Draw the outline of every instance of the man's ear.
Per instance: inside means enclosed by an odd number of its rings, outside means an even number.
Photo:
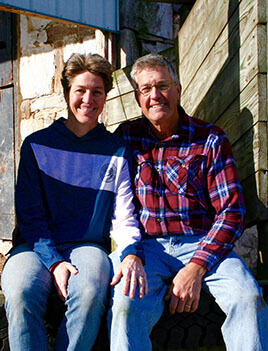
[[[140,108],[139,96],[140,96],[138,91],[135,89],[135,98]]]
[[[180,101],[181,96],[182,88],[181,84],[178,82],[176,86],[177,90],[178,94],[177,92],[178,101]]]

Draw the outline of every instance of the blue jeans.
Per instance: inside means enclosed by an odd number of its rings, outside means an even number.
[[[111,264],[107,253],[97,245],[91,244],[81,244],[62,248],[61,252],[66,261],[71,262],[80,272],[76,275],[70,275],[68,282],[68,295],[65,303],[67,309],[56,338],[54,349],[58,351],[84,350],[89,351],[93,345],[99,329],[101,318],[107,305],[107,296],[111,273]],[[12,250],[11,256],[7,261],[3,270],[1,282],[6,301],[6,308],[9,327],[9,339],[11,351],[30,350],[37,351],[48,351],[48,344],[44,322],[44,317],[46,310],[47,300],[53,285],[53,276],[41,262],[38,257],[25,243]]]
[[[187,264],[193,255],[202,237],[184,237],[172,236],[167,238],[145,239],[144,243],[145,263],[145,268],[147,276],[149,292],[142,300],[137,297],[132,300],[122,294],[122,282],[116,285],[111,296],[111,306],[108,316],[108,321],[111,344],[111,351],[148,351],[152,349],[150,338],[150,332],[161,316],[164,308],[163,298],[165,294],[167,285],[181,268]],[[268,351],[268,309],[262,297],[261,291],[257,283],[239,256],[232,252],[212,269],[203,277],[203,288],[213,296],[220,307],[227,316],[222,327],[222,332],[227,351]],[[113,252],[111,258],[115,269],[120,264],[117,252]]]

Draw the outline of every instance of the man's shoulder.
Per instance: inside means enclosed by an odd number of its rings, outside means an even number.
[[[199,118],[193,117],[186,114],[184,116],[184,120],[183,125],[186,130],[198,137],[202,138],[206,138],[210,136],[220,137],[225,136],[225,134],[223,130],[218,126],[217,125],[210,122],[205,121]]]
[[[138,131],[145,126],[145,121],[144,117],[141,117],[134,120],[128,120],[120,124],[118,128],[117,128],[115,132],[117,135],[121,133],[125,134],[125,133],[129,132],[133,132]]]

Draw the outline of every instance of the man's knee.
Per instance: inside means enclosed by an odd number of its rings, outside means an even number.
[[[228,301],[230,307],[233,308],[239,309],[242,311],[248,308],[254,308],[261,305],[263,303],[265,303],[264,300],[262,296],[261,290],[258,286],[257,283],[251,283],[253,284],[248,284],[244,286],[234,286],[231,290],[228,297],[227,301]]]

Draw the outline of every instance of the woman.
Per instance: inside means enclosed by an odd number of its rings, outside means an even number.
[[[11,350],[49,350],[43,321],[48,297],[54,283],[60,296],[65,302],[67,308],[55,342],[55,350],[90,350],[94,342],[107,301],[107,293],[111,275],[110,262],[108,256],[110,233],[118,244],[124,269],[122,274],[131,274],[136,282],[137,274],[144,275],[143,267],[141,263],[142,253],[139,247],[140,235],[137,222],[133,213],[132,194],[129,173],[130,152],[122,140],[106,131],[103,125],[98,123],[98,117],[103,109],[107,94],[112,87],[112,68],[109,62],[97,54],[82,55],[74,54],[66,63],[62,73],[62,84],[68,108],[68,119],[61,118],[48,127],[27,137],[22,146],[15,197],[19,234],[2,274],[2,286],[6,299],[6,308],[9,325],[9,340]]]

